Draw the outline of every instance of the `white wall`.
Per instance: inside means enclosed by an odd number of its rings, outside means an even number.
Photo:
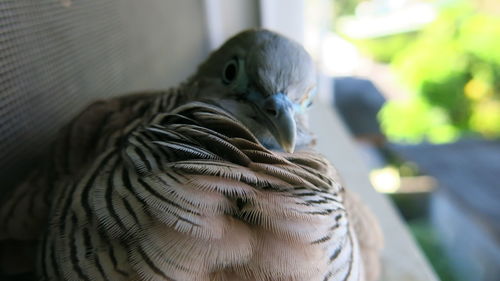
[[[204,0],[208,37],[209,35],[209,47],[212,49],[219,47],[226,39],[243,30],[259,26],[259,5],[258,0]]]

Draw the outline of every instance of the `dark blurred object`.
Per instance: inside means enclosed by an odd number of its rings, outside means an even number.
[[[12,276],[6,275],[8,276],[0,276],[0,280],[3,281],[30,281],[37,280],[37,278],[34,273],[25,273],[27,274],[10,275]]]
[[[371,81],[364,79],[352,77],[338,77],[333,79],[334,99],[334,104],[338,112],[351,133],[354,136],[358,139],[379,145],[383,143],[385,138],[383,136],[378,122],[377,115],[379,111],[382,107],[386,100],[380,92]]]
[[[396,205],[404,219],[407,221],[423,218],[427,217],[429,208],[429,197],[431,196],[429,192],[414,192],[408,193],[401,192],[389,194],[390,197]]]
[[[415,162],[421,170],[437,179],[440,189],[432,195],[431,206],[431,218],[437,230],[450,258],[454,262],[456,269],[469,281],[482,281],[497,280],[500,275],[500,216],[500,188],[499,184],[500,170],[500,141],[490,141],[474,139],[471,139],[444,145],[435,145],[425,144],[410,146],[395,145],[392,147],[408,160]]]
[[[393,147],[406,159],[416,163],[421,170],[437,179],[441,188],[452,196],[463,205],[475,213],[490,226],[490,230],[494,232],[496,236],[500,237],[500,186],[499,182],[500,172],[500,141],[491,141],[470,139],[455,143],[443,145],[424,144],[412,146],[404,146],[398,145]]]

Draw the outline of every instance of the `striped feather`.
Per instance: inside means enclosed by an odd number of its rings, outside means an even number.
[[[357,242],[353,237],[342,202],[343,188],[325,173],[330,168],[326,161],[312,152],[299,152],[292,155],[272,152],[260,145],[254,136],[228,113],[211,105],[197,102],[187,104],[174,110],[174,114],[159,114],[148,123],[134,126],[113,146],[102,152],[79,179],[56,189],[50,217],[51,224],[42,243],[39,258],[40,277],[44,280],[308,280],[358,280],[359,270],[352,263],[357,258]]]

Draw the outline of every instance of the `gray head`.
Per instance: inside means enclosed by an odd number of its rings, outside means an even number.
[[[199,97],[217,104],[234,115],[251,130],[263,145],[271,149],[277,149],[281,147],[284,151],[292,152],[297,144],[306,142],[301,138],[303,129],[300,115],[311,103],[315,88],[316,81],[314,65],[311,58],[301,45],[276,33],[265,30],[249,30],[238,34],[230,39],[210,56],[199,68],[197,73],[189,80],[200,84]]]

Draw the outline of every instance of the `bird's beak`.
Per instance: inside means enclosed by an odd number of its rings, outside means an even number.
[[[282,93],[278,93],[272,95],[265,99],[263,103],[257,106],[261,107],[261,112],[265,115],[263,119],[267,121],[265,125],[276,140],[278,144],[282,147],[284,151],[290,153],[294,152],[296,136],[296,123],[294,117],[294,113],[292,104],[286,95]]]

